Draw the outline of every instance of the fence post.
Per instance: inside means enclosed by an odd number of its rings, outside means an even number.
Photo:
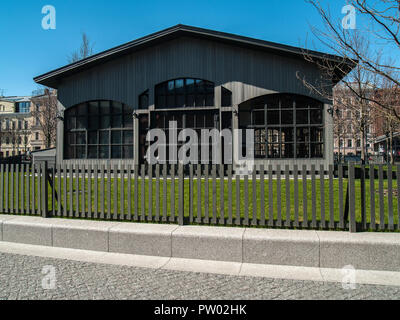
[[[356,226],[355,205],[355,167],[353,163],[350,163],[349,168],[349,180],[348,184],[349,188],[348,194],[349,198],[349,230],[352,234],[353,233],[357,232]]]
[[[180,226],[183,226],[184,224],[184,168],[183,164],[179,164],[178,174],[179,176],[179,181],[178,200],[178,222]]]
[[[366,212],[366,193],[365,182],[366,176],[365,169],[365,165],[364,162],[361,166],[361,172],[360,170],[361,177],[360,184],[361,184],[360,188],[361,194],[361,219],[362,227],[365,231],[367,229]]]
[[[47,218],[49,217],[48,210],[48,182],[49,184],[48,177],[48,163],[46,160],[42,165],[42,205],[42,216],[43,218]]]

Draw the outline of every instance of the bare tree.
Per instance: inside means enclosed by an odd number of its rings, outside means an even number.
[[[304,56],[307,61],[315,63],[322,72],[322,78],[316,83],[312,83],[304,76],[297,72],[297,76],[308,89],[326,99],[333,101],[335,112],[339,111],[346,114],[350,112],[351,116],[346,121],[351,121],[352,131],[346,130],[339,134],[338,129],[344,129],[348,127],[342,124],[343,119],[334,115],[334,121],[339,123],[334,124],[334,130],[337,135],[342,135],[361,140],[361,160],[366,161],[368,152],[367,151],[368,128],[372,125],[371,108],[376,105],[371,102],[378,84],[378,79],[375,74],[364,68],[355,60],[347,57],[339,58],[343,60],[334,64],[327,58],[316,60],[308,51],[304,51]],[[369,41],[356,31],[352,35],[351,40],[352,46],[360,52],[367,54],[371,51]],[[343,79],[332,89],[333,84],[328,79],[341,78]],[[349,67],[353,69],[348,75]],[[342,78],[343,74],[347,76]]]
[[[93,49],[94,45],[85,33],[83,31],[82,36],[82,41],[81,45],[79,49],[71,53],[71,54],[68,59],[69,63],[73,63],[80,60],[88,57],[92,55],[93,53]]]
[[[45,139],[45,147],[49,148],[55,145],[56,141],[57,121],[57,97],[55,91],[50,91],[49,89],[45,89],[45,94],[40,96],[34,97],[33,96],[32,101],[36,106],[32,112],[33,119],[37,119],[40,129]]]
[[[400,0],[385,0],[381,1],[367,0],[349,0],[348,4],[354,7],[357,15],[367,19],[369,23],[367,27],[359,28],[358,26],[357,30],[348,30],[343,27],[341,19],[334,19],[331,14],[328,5],[323,5],[324,1],[316,0],[306,0],[306,2],[312,5],[320,15],[323,21],[324,29],[319,29],[312,26],[311,29],[316,38],[332,52],[338,56],[343,57],[343,63],[340,65],[330,65],[326,61],[320,62],[313,60],[319,64],[327,74],[334,75],[339,73],[346,74],[346,62],[357,65],[359,69],[355,72],[369,74],[374,78],[374,90],[378,90],[384,81],[391,83],[393,88],[397,89],[400,88],[400,67],[390,62],[382,59],[384,48],[390,48],[398,52],[400,49]],[[381,108],[394,116],[395,121],[400,121],[400,112],[391,104],[387,104],[384,100],[376,99],[377,94],[371,94],[365,95],[362,90],[358,90],[352,86],[347,86],[350,91],[362,101],[368,101]],[[381,46],[381,50],[372,50],[363,44],[372,41]],[[303,81],[308,82],[303,77]],[[319,87],[317,91],[321,91]]]

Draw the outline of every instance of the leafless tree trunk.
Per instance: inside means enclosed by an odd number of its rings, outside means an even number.
[[[57,97],[55,92],[51,92],[47,88],[44,95],[32,98],[32,101],[40,108],[32,110],[32,116],[37,119],[38,119],[40,128],[42,133],[45,138],[45,147],[49,148],[55,145],[56,140],[57,120]]]

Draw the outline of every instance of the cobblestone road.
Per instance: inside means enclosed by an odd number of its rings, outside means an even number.
[[[159,299],[163,300],[186,299],[264,299],[268,300],[275,299],[400,299],[400,287],[394,287],[363,285],[357,285],[356,290],[343,290],[341,284],[306,281],[279,280],[193,273],[145,269],[130,267],[77,262],[71,261],[0,253],[0,300],[15,299],[138,299]],[[54,266],[56,273],[56,289],[46,291],[42,287],[42,281],[45,276],[42,272],[44,266]]]

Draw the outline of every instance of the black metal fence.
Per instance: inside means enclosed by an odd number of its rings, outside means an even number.
[[[279,166],[257,167],[249,174],[242,175],[234,171],[232,166],[214,165],[141,165],[106,166],[102,165],[64,165],[49,169],[46,162],[40,165],[0,164],[0,212],[4,214],[51,216],[57,217],[144,222],[282,228],[341,230],[357,231],[370,230],[399,231],[400,201],[398,194],[400,187],[400,167],[384,166],[331,166],[326,171],[322,166],[318,168]]]

